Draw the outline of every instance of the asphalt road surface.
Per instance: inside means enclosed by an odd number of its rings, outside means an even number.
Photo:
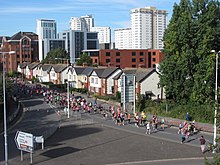
[[[199,147],[199,143],[198,139],[201,134],[198,134],[190,138],[186,144],[180,144],[180,135],[177,134],[177,130],[173,128],[168,128],[163,131],[159,131],[146,136],[144,128],[138,128],[133,125],[117,126],[109,117],[106,121],[100,114],[75,113],[71,114],[70,120],[64,115],[60,118],[56,112],[56,107],[53,105],[43,103],[42,99],[30,99],[23,101],[27,110],[17,125],[10,129],[8,134],[9,152],[9,164],[13,165],[22,164],[30,164],[30,159],[29,154],[25,153],[23,162],[20,161],[19,151],[16,147],[14,141],[14,136],[17,130],[26,131],[38,135],[54,126],[61,126],[55,133],[45,141],[45,149],[41,150],[40,145],[35,151],[33,155],[33,164],[46,165],[58,165],[62,164],[69,165],[111,165],[115,164],[122,165],[128,165],[136,164],[140,165],[145,164],[154,165],[158,164],[165,165],[183,165],[191,164],[199,165],[204,163],[204,157],[212,157],[213,153],[208,153],[202,154]],[[4,159],[4,143],[0,143],[0,164],[2,164]],[[208,134],[204,136],[211,140],[212,136]],[[0,140],[3,141],[3,136],[1,136]],[[58,122],[61,119],[61,123]]]

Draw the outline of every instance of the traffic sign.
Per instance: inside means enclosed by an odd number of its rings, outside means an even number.
[[[15,140],[14,138],[17,147],[18,149],[24,151],[28,152],[32,152],[33,150],[33,134],[23,132],[19,131],[18,130],[15,136]]]

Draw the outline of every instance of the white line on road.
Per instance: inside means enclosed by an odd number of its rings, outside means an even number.
[[[164,162],[179,161],[194,160],[204,160],[204,157],[194,157],[190,158],[185,158],[169,159],[153,160],[142,161],[126,162],[120,163],[106,164],[107,165],[131,165],[136,164],[151,163],[155,163]],[[209,157],[206,159],[211,159],[214,157]]]

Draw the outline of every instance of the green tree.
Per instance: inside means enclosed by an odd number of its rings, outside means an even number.
[[[60,48],[56,48],[58,49],[54,49],[47,53],[47,55],[45,59],[41,61],[44,63],[50,63],[55,64],[62,63],[68,59],[69,59],[69,57],[68,53],[64,50]]]
[[[186,0],[182,0],[179,5],[175,4],[174,6],[173,15],[167,30],[164,36],[164,52],[166,55],[165,61],[161,64],[160,69],[162,74],[161,77],[161,85],[165,87],[168,98],[172,98],[176,101],[188,101],[190,96],[190,92],[192,88],[193,84],[193,55],[194,55],[192,47],[193,47],[194,30],[193,25],[194,23],[192,19],[192,9],[190,1]]]
[[[79,59],[76,61],[76,63],[78,66],[82,66],[83,64],[84,63],[85,63],[89,66],[93,65],[92,64],[92,60],[90,56],[85,53],[81,54]]]
[[[220,36],[219,29],[220,24],[219,17],[219,3],[215,1],[205,0],[181,0],[179,5],[175,4],[174,6],[173,13],[170,23],[164,35],[164,52],[166,56],[165,60],[161,63],[160,68],[161,73],[160,77],[161,79],[160,84],[165,87],[167,97],[172,99],[177,102],[186,102],[190,101],[198,103],[210,102],[213,98],[214,94],[215,64],[215,55],[211,51],[213,48],[217,51],[220,45],[218,41]]]

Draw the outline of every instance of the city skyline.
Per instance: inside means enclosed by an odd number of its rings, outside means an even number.
[[[25,31],[36,32],[36,19],[52,19],[56,20],[57,24],[57,32],[69,29],[69,21],[71,17],[79,17],[85,15],[93,15],[94,19],[95,26],[108,26],[114,31],[113,29],[130,27],[130,12],[132,8],[140,8],[148,6],[153,6],[160,10],[167,10],[168,14],[168,21],[171,17],[174,3],[179,3],[179,0],[168,0],[164,1],[158,0],[139,0],[138,2],[135,0],[114,0],[110,1],[104,0],[68,0],[56,1],[56,4],[53,0],[41,1],[37,1],[33,0],[27,1],[22,0],[18,1],[3,1],[0,10],[1,21],[0,36],[10,36],[20,31]]]

